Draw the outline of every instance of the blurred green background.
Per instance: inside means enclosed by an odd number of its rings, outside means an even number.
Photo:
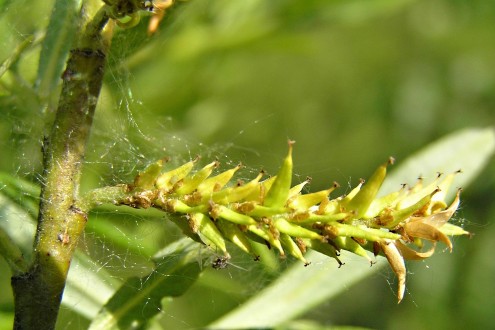
[[[345,188],[368,175],[391,154],[399,163],[410,154],[445,134],[467,127],[484,127],[495,124],[495,3],[490,1],[402,0],[333,1],[261,0],[192,0],[178,3],[168,12],[155,36],[146,36],[148,16],[134,29],[118,31],[114,41],[85,165],[83,189],[129,180],[147,163],[168,154],[176,164],[200,154],[205,162],[217,157],[226,167],[241,162],[248,166],[242,175],[247,178],[262,168],[274,174],[286,152],[286,139],[297,140],[294,156],[296,181],[312,176],[311,190],[326,189],[335,179]],[[463,191],[461,208],[456,216],[475,237],[456,239],[453,255],[441,250],[426,262],[409,262],[408,293],[401,305],[396,305],[394,277],[386,271],[367,279],[335,299],[313,310],[304,317],[326,324],[352,325],[383,329],[494,329],[493,308],[495,304],[495,262],[492,258],[495,210],[495,164],[492,160],[479,178]],[[39,43],[21,52],[19,59],[0,79],[0,170],[37,182],[41,172],[41,139],[49,124],[58,91],[41,99],[35,86],[40,48]],[[244,274],[236,282],[237,269],[222,275],[214,272],[182,299],[184,309],[170,312],[169,326],[176,329],[200,325],[203,320],[217,316],[240,303],[262,282],[269,280],[269,274],[260,273],[245,259],[251,275]],[[46,28],[53,1],[39,2],[2,0],[0,6],[0,61],[4,61],[28,36],[36,36]],[[181,235],[173,226],[159,227],[151,214],[146,222],[122,212],[110,220],[132,233],[127,244],[138,244],[138,250],[156,249]],[[89,226],[84,249],[101,261],[109,251],[125,247],[109,243]],[[116,256],[126,256],[125,261],[108,258],[110,263],[125,265],[108,267],[120,277],[130,268],[132,273],[139,273],[139,251],[130,256],[124,252],[110,252]],[[9,292],[9,273],[2,259],[0,263],[0,292]],[[204,301],[204,309],[185,316],[191,301]],[[1,294],[0,307],[4,310],[12,309],[10,294]],[[229,287],[222,290],[207,283],[217,281],[223,276]],[[431,179],[435,173],[411,173],[411,183],[419,174]],[[247,287],[243,282],[247,277],[258,282]],[[84,325],[84,321],[67,321],[70,326]],[[112,217],[104,212],[93,217]],[[95,249],[91,244],[110,244]],[[149,243],[148,237],[160,237]]]

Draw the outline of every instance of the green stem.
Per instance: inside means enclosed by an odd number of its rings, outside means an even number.
[[[63,83],[59,104],[51,133],[44,145],[44,181],[41,197],[38,225],[34,245],[33,263],[27,272],[13,277],[12,282],[15,301],[14,329],[54,329],[68,271],[73,254],[86,223],[87,214],[74,206],[78,198],[78,191],[81,167],[97,101],[101,87],[110,36],[103,36],[102,31],[109,19],[105,5],[86,26],[70,55],[65,72],[62,77]]]

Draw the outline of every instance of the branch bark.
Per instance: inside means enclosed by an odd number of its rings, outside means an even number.
[[[63,84],[59,104],[51,133],[45,141],[43,150],[44,162],[44,183],[42,188],[37,230],[34,245],[34,255],[32,264],[27,272],[12,277],[12,284],[15,302],[15,312],[14,329],[54,329],[68,271],[73,254],[86,223],[87,214],[74,206],[78,198],[79,179],[87,141],[92,123],[94,113],[102,83],[107,52],[111,36],[111,31],[102,33],[109,19],[105,5],[86,26],[70,55],[66,68],[62,76]]]

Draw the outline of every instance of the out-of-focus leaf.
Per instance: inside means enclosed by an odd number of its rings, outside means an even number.
[[[134,277],[128,279],[103,308],[91,324],[90,329],[125,329],[142,327],[155,315],[162,309],[161,300],[165,297],[174,297],[182,295],[196,280],[202,269],[200,262],[201,258],[209,258],[210,254],[199,248],[198,244],[187,238],[185,238],[169,245],[155,256],[154,260],[157,266],[150,274],[140,278]]]
[[[440,139],[414,154],[404,161],[398,160],[398,167],[392,171],[382,186],[380,193],[385,194],[395,190],[403,183],[414,184],[418,176],[424,176],[426,181],[431,180],[439,173],[447,174],[462,170],[461,174],[455,176],[452,186],[447,195],[447,200],[451,199],[456,193],[456,187],[460,187],[465,188],[479,173],[485,166],[495,152],[495,129],[492,127],[482,129],[474,128],[465,129],[451,134]]]
[[[213,329],[248,328],[257,328],[274,327],[303,314],[320,303],[333,297],[360,280],[375,273],[383,266],[387,264],[384,258],[379,257],[377,264],[370,268],[367,262],[353,255],[345,254],[340,258],[347,263],[340,270],[334,265],[334,261],[315,252],[311,252],[305,257],[313,263],[309,267],[304,267],[300,264],[295,264],[275,282],[253,298],[209,326]],[[463,182],[465,186],[474,178],[490,158],[494,151],[495,145],[495,135],[492,128],[464,130],[450,135],[432,144],[404,162],[386,179],[384,187],[385,193],[405,182],[419,173],[427,173],[444,170],[464,169]]]
[[[3,61],[3,62],[0,66],[0,77],[2,77],[5,73],[11,66],[13,64],[17,61],[20,55],[29,45],[33,42],[34,38],[33,36],[28,36],[16,47],[13,50],[9,57]]]
[[[60,77],[67,58],[68,51],[72,45],[78,25],[78,19],[82,4],[82,0],[56,0],[53,9],[50,20],[42,46],[39,63],[36,84],[39,95],[43,98],[48,97],[60,81]]]

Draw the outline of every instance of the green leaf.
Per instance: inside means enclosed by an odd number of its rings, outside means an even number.
[[[306,255],[307,260],[313,262],[310,266],[304,267],[300,264],[294,264],[276,281],[238,308],[232,311],[210,325],[214,329],[247,328],[268,328],[280,325],[303,314],[319,304],[332,298],[359,281],[374,274],[387,264],[386,260],[381,257],[377,258],[377,264],[370,268],[367,262],[356,256],[344,252],[341,258],[346,264],[340,269],[336,267],[334,260],[312,251]],[[428,174],[439,170],[444,171],[454,171],[461,168],[465,171],[462,177],[462,183],[465,187],[488,162],[495,149],[495,135],[492,128],[485,129],[468,129],[450,135],[428,146],[400,165],[386,180],[382,188],[385,193],[395,190],[402,183],[417,177],[418,173]]]
[[[444,137],[427,146],[403,161],[397,160],[398,167],[394,168],[383,184],[380,193],[382,195],[396,190],[404,183],[413,184],[420,175],[425,177],[425,182],[432,181],[438,173],[448,174],[461,170],[463,172],[455,177],[452,186],[447,195],[447,200],[452,199],[456,192],[457,187],[465,188],[480,172],[487,165],[495,151],[495,127],[489,127],[484,129],[474,128],[470,128],[458,131]]]
[[[39,94],[43,99],[49,97],[52,92],[60,81],[60,77],[66,61],[69,50],[75,37],[79,22],[79,14],[82,4],[82,0],[56,0],[42,46],[37,76],[36,85]]]
[[[174,297],[182,295],[196,280],[201,271],[202,266],[198,261],[211,255],[200,250],[199,245],[186,237],[170,245],[156,255],[154,260],[157,265],[156,269],[150,274],[140,278],[134,277],[128,279],[103,308],[91,324],[90,329],[125,329],[142,327],[155,315],[162,310],[161,300],[165,297]]]

